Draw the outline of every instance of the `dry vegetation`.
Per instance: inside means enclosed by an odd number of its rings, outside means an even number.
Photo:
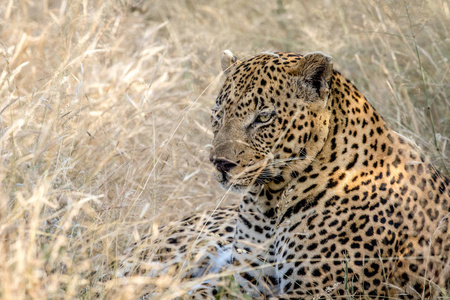
[[[336,68],[352,80],[397,131],[415,140],[445,174],[449,174],[450,99],[449,95],[450,7],[445,0],[413,1],[326,1],[266,1],[250,6],[248,1],[197,1],[65,0],[59,1],[5,0],[0,7],[0,242],[0,298],[6,299],[115,298],[134,298],[149,280],[144,277],[132,277],[131,282],[115,278],[98,281],[123,250],[151,228],[155,218],[160,223],[196,211],[201,211],[237,197],[223,198],[223,193],[212,177],[208,157],[208,145],[212,137],[209,127],[209,114],[220,79],[220,51],[229,48],[242,57],[266,50],[282,50],[302,53],[319,50],[333,56]]]

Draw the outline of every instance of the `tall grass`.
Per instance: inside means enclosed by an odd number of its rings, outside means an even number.
[[[212,134],[209,125],[209,111],[220,83],[220,57],[222,50],[230,48],[242,58],[268,49],[302,53],[319,50],[331,55],[337,68],[351,79],[398,132],[416,141],[439,168],[448,174],[450,115],[449,79],[450,55],[449,30],[450,8],[447,1],[301,1],[268,1],[250,6],[248,1],[96,1],[74,0],[47,1],[5,0],[0,9],[0,275],[0,295],[1,299],[131,298],[149,283],[148,278],[136,276],[126,281],[110,277],[111,266],[125,249],[158,224],[238,198],[232,195],[223,201],[223,193],[212,177],[208,154]]]

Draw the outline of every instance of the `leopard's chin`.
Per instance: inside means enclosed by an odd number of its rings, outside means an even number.
[[[227,191],[231,191],[238,194],[246,195],[250,193],[251,194],[259,194],[260,191],[263,187],[263,185],[243,185],[226,183],[226,184],[221,183],[221,187],[225,189]]]
[[[226,191],[231,191],[240,194],[246,194],[251,191],[260,189],[263,186],[260,184],[258,184],[253,181],[251,185],[243,183],[238,180],[234,180],[228,176],[224,176],[224,175],[219,173],[215,176],[219,183],[222,188]]]
[[[229,176],[227,176],[220,174],[220,175],[215,177],[218,181],[220,185],[224,190],[239,193],[246,193],[249,191],[249,187],[247,185],[241,184],[237,182],[233,182],[233,180],[230,180]],[[220,178],[216,178],[219,177],[220,176]]]
[[[248,192],[248,187],[246,186],[241,185],[231,184],[227,182],[228,183],[221,183],[221,187],[225,190],[230,191],[241,194],[244,194]]]

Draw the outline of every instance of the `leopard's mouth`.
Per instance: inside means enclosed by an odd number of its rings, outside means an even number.
[[[215,177],[216,179],[225,190],[231,190],[239,192],[247,191],[253,187],[263,186],[275,179],[275,175],[273,170],[265,164],[257,166],[253,165],[245,168],[241,171],[235,174],[231,174],[231,172],[216,172]]]

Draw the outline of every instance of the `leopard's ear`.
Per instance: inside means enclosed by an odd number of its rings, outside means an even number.
[[[238,65],[241,63],[233,54],[230,50],[225,50],[222,55],[221,59],[221,63],[222,69],[226,75],[228,75],[233,65]]]
[[[296,66],[289,70],[290,73],[295,76],[298,76],[300,81],[304,82],[308,86],[312,88],[317,94],[321,98],[329,91],[331,79],[333,72],[333,65],[331,57],[321,52],[313,52],[305,55],[299,62]]]

